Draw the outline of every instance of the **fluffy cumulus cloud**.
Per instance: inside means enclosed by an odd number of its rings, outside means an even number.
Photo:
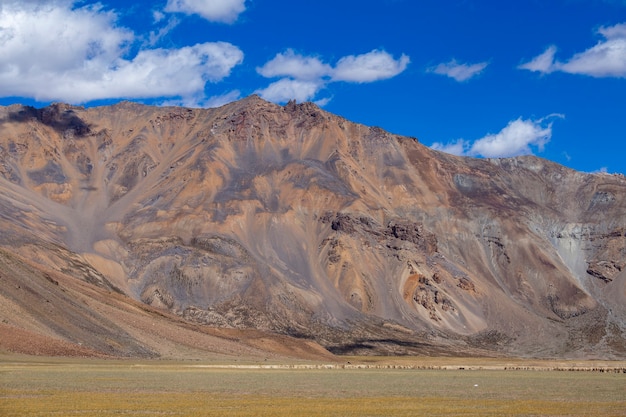
[[[116,25],[117,17],[114,12],[104,10],[98,5],[75,7],[75,2],[59,0],[47,2],[21,1],[6,2],[0,6],[0,95],[32,97],[38,100],[60,100],[76,103],[86,102],[99,99],[122,98],[181,97],[192,97],[203,93],[206,83],[219,81],[228,76],[233,68],[243,61],[243,53],[234,45],[223,42],[211,42],[175,49],[142,49],[130,56],[131,47],[136,41],[134,32]]]
[[[555,59],[557,50],[556,46],[551,46],[541,54],[530,61],[519,66],[519,68],[542,73],[548,73],[559,71],[574,74],[586,75],[596,77],[626,77],[626,23],[608,27],[601,27],[597,32],[604,38],[594,46],[582,52],[576,54],[566,61],[562,62]]]
[[[257,72],[261,75],[267,78],[282,77],[289,77],[299,80],[317,80],[329,75],[332,71],[331,66],[322,62],[318,57],[307,57],[297,54],[293,50],[289,49],[284,53],[279,53],[271,60],[267,62],[264,66],[257,68]]]
[[[168,0],[165,10],[166,12],[181,13],[190,15],[195,14],[200,16],[207,20],[216,22],[231,23],[237,20],[238,16],[246,10],[245,0]]]
[[[488,66],[488,62],[484,62],[473,64],[466,64],[457,62],[454,58],[452,60],[446,63],[442,63],[427,70],[429,72],[450,77],[459,82],[462,82],[480,74]]]
[[[506,157],[533,153],[531,147],[536,147],[539,151],[543,151],[544,146],[551,139],[552,131],[551,123],[544,127],[542,121],[524,120],[520,118],[511,122],[499,132],[495,134],[490,134],[474,142],[469,149],[469,155],[489,157]]]
[[[510,122],[499,133],[489,134],[473,142],[461,139],[448,144],[438,143],[433,144],[432,148],[457,155],[468,156],[478,156],[495,158],[500,157],[509,157],[528,154],[533,154],[533,150],[543,151],[544,147],[550,140],[552,136],[552,125],[555,118],[562,118],[563,116],[558,114],[554,114],[537,120],[526,120],[519,118]]]
[[[392,78],[405,70],[410,61],[409,57],[403,54],[400,58],[396,59],[386,51],[376,50],[360,55],[352,55],[340,58],[334,66],[323,62],[319,57],[299,55],[292,50],[288,50],[284,53],[280,53],[261,67],[257,68],[258,73],[267,78],[283,78],[256,92],[266,99],[275,102],[283,102],[293,99],[300,101],[306,101],[315,97],[328,83],[338,82],[367,83]],[[317,101],[322,104],[327,103],[329,98]]]
[[[404,54],[397,60],[387,52],[379,50],[374,50],[368,53],[356,56],[352,55],[341,58],[337,63],[331,75],[333,81],[342,81],[362,83],[371,82],[391,78],[399,74],[405,70],[410,61],[409,57]]]
[[[311,81],[283,78],[271,84],[263,90],[260,90],[261,96],[267,100],[275,102],[282,102],[293,99],[300,102],[307,101],[314,97],[321,87],[321,83],[315,80]]]

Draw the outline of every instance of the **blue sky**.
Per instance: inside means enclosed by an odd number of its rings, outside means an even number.
[[[0,0],[0,105],[19,103],[41,106],[57,101],[89,106],[129,99],[155,105],[217,106],[255,93],[280,104],[290,99],[313,101],[327,110],[357,122],[379,126],[394,133],[417,137],[423,144],[453,153],[476,157],[504,157],[531,153],[583,172],[626,173],[623,151],[626,138],[626,0],[522,0],[517,1],[469,0],[174,0],[146,1]]]

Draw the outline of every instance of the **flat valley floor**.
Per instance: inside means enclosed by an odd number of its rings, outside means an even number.
[[[0,415],[4,417],[25,416],[318,416],[626,416],[626,363],[598,362],[507,361],[503,360],[447,358],[342,358],[342,362],[330,364],[300,362],[282,363],[244,361],[230,362],[103,360],[20,357],[0,355]]]

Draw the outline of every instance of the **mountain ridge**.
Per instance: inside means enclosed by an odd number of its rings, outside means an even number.
[[[626,179],[619,175],[581,173],[533,156],[485,160],[452,156],[425,147],[416,140],[352,122],[307,103],[279,106],[254,96],[214,109],[159,108],[128,102],[91,109],[57,103],[43,109],[15,106],[0,108],[0,189],[1,247],[45,267],[174,314],[189,322],[211,327],[257,330],[312,340],[336,353],[386,353],[454,352],[478,354],[623,358],[626,354],[625,264],[626,254]]]

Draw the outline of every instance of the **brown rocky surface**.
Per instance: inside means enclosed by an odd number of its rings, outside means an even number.
[[[336,353],[499,355],[612,359],[626,357],[626,180],[622,175],[583,174],[532,156],[485,160],[457,157],[430,150],[416,140],[347,121],[309,103],[278,106],[254,96],[214,109],[159,108],[130,103],[88,109],[61,104],[39,109],[15,105],[0,110],[0,349],[38,354],[35,342],[53,353],[123,357],[191,357],[203,355],[329,357],[322,346]]]

